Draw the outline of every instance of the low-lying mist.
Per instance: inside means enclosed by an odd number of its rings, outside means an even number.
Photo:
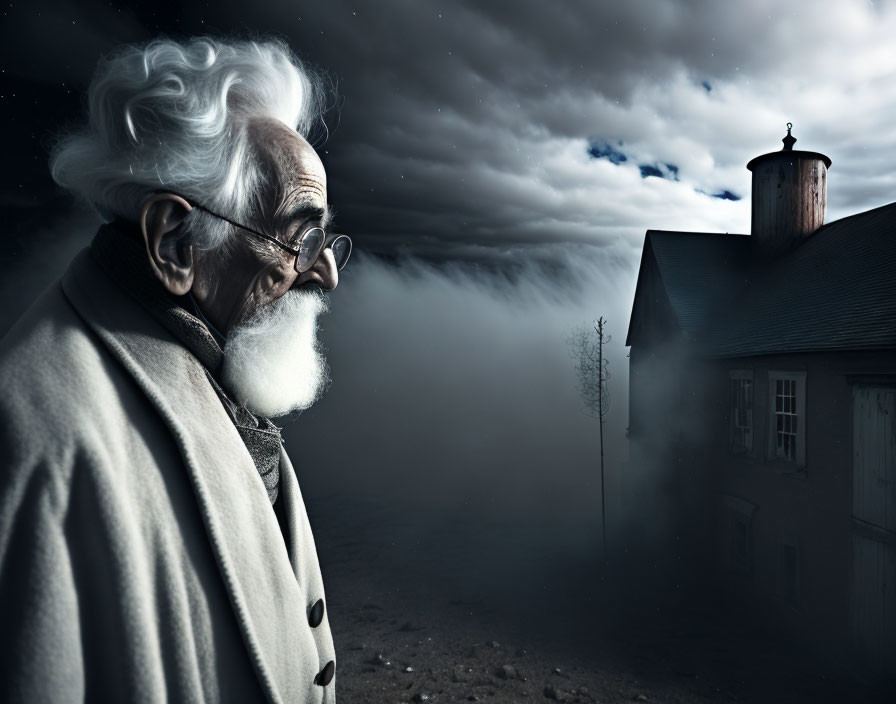
[[[624,344],[638,262],[605,248],[558,244],[479,251],[479,256],[432,262],[410,256],[386,259],[361,254],[343,274],[328,316],[321,320],[321,338],[327,347],[334,382],[324,398],[294,421],[287,422],[286,436],[315,528],[340,536],[343,546],[363,541],[380,562],[410,580],[425,575],[454,594],[504,605],[516,600],[522,605],[563,588],[565,569],[596,565],[602,558],[598,421],[585,415],[567,339],[571,331],[602,316],[609,321],[610,412],[605,423],[606,500],[610,549],[624,552],[619,523],[647,510],[620,481],[627,469],[628,365]]]
[[[603,316],[609,324],[610,411],[604,428],[608,543],[610,553],[624,554],[629,548],[623,526],[656,520],[628,465],[628,363],[624,342],[637,271],[636,250],[626,243],[616,248],[569,244],[457,247],[439,256],[406,253],[388,257],[357,252],[331,296],[331,312],[321,320],[321,339],[327,350],[333,381],[328,393],[311,410],[281,421],[309,511],[324,566],[356,562],[361,581],[369,569],[393,574],[396,580],[440,585],[453,597],[523,607],[569,586],[585,570],[593,570],[603,560],[598,423],[585,415],[567,339],[573,330]],[[35,296],[61,274],[73,253],[88,242],[97,224],[89,215],[73,215],[35,236],[40,246],[31,246],[6,269],[2,289],[4,330]]]

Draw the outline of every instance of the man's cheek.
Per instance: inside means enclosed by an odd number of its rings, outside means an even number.
[[[296,278],[295,272],[290,268],[288,273],[281,267],[272,266],[267,268],[256,280],[252,297],[256,308],[271,304],[278,300],[289,291]]]

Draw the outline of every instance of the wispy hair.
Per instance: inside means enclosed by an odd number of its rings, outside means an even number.
[[[256,117],[276,118],[310,141],[323,120],[325,93],[322,75],[302,63],[282,40],[228,41],[200,37],[181,42],[163,37],[143,45],[127,45],[100,61],[88,91],[88,117],[86,125],[64,136],[55,146],[49,163],[54,181],[87,201],[106,219],[121,218],[135,223],[145,198],[158,191],[174,191],[235,219],[250,219],[264,178],[252,152],[247,126]],[[231,228],[195,208],[185,221],[193,243],[206,249],[222,245]]]

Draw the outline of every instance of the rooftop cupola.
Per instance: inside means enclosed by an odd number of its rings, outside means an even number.
[[[793,249],[825,223],[827,170],[832,161],[822,153],[793,150],[796,138],[791,135],[792,123],[788,123],[783,150],[761,155],[751,160],[746,166],[752,173],[752,208],[751,241],[753,255],[764,258],[772,258]]]

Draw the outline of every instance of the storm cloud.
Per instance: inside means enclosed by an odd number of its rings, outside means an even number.
[[[730,6],[704,1],[612,3],[449,3],[387,1],[369,5],[337,0],[330,3],[221,3],[144,9],[95,3],[48,2],[10,7],[2,36],[9,52],[6,73],[19,87],[3,95],[7,118],[21,128],[24,113],[48,110],[47,97],[32,104],[28,86],[43,85],[47,96],[83,89],[95,58],[120,42],[146,39],[159,33],[281,34],[307,60],[326,70],[335,83],[327,136],[318,142],[330,176],[330,194],[343,226],[367,246],[380,250],[421,244],[578,241],[607,246],[621,240],[636,256],[645,228],[748,232],[750,179],[744,164],[755,155],[778,149],[786,121],[793,121],[799,148],[821,151],[833,158],[829,191],[829,220],[891,201],[893,194],[891,156],[896,146],[896,132],[889,117],[896,94],[895,8],[893,2],[745,3]],[[594,158],[594,144],[620,145],[627,160]],[[28,173],[7,178],[3,198],[13,203]],[[74,110],[37,123],[57,128]],[[25,144],[23,156],[40,155],[41,144]],[[29,172],[44,168],[35,157],[21,164]]]

